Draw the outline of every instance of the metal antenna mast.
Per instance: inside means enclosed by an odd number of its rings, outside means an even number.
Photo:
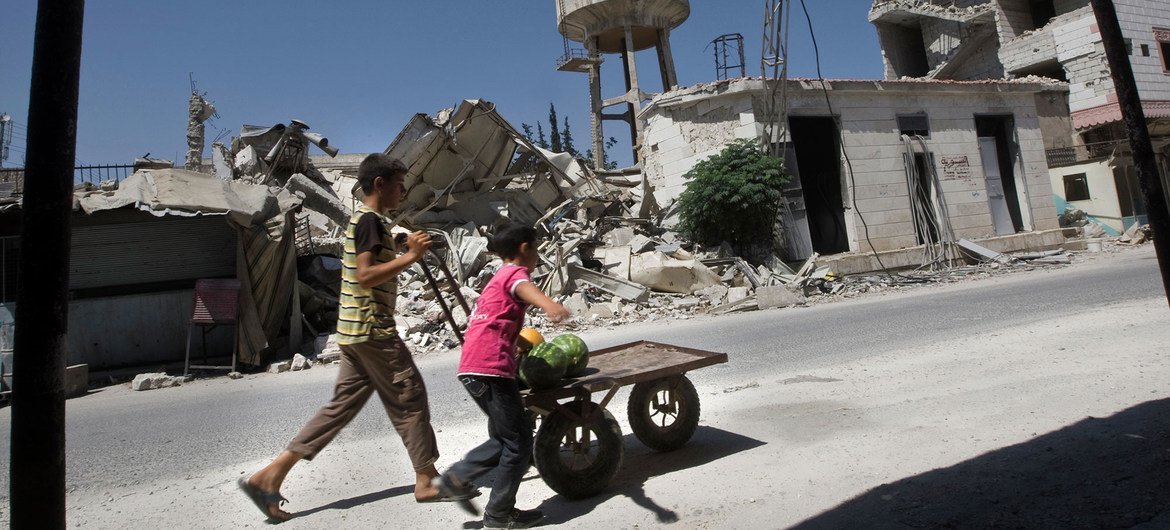
[[[765,0],[763,39],[761,58],[761,74],[765,81],[769,94],[764,103],[764,123],[761,140],[772,155],[781,159],[784,153],[780,140],[785,136],[787,108],[787,70],[789,14],[788,0]]]

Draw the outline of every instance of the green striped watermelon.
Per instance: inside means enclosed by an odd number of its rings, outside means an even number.
[[[587,369],[589,361],[589,349],[583,340],[579,337],[573,334],[562,334],[551,341],[552,344],[559,347],[569,354],[570,363],[566,373],[567,377],[574,377],[582,374]]]
[[[522,381],[532,389],[537,390],[551,388],[558,385],[569,367],[571,358],[563,349],[552,343],[547,342],[536,345],[521,361],[519,374]]]

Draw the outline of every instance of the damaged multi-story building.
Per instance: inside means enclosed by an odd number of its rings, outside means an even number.
[[[1132,159],[1128,150],[1122,115],[1095,16],[1089,0],[875,0],[868,18],[876,26],[881,45],[886,79],[972,80],[1009,79],[1041,76],[1069,83],[1068,111],[1073,132],[1054,127],[1044,130],[1051,179],[1059,212],[1071,207],[1087,212],[1111,232],[1122,231],[1135,223],[1145,223],[1145,214]],[[1158,0],[1116,0],[1114,2],[1163,179],[1170,167],[1170,3]]]
[[[790,176],[783,224],[783,258],[800,261],[815,253],[841,273],[943,263],[956,256],[947,249],[964,238],[1003,252],[1057,246],[1064,243],[1049,177],[1048,154],[1055,149],[1075,147],[1069,110],[1070,90],[1066,82],[1037,75],[1005,80],[997,58],[986,59],[977,53],[981,46],[994,50],[996,13],[994,6],[935,4],[922,1],[878,2],[872,13],[886,51],[886,80],[822,80],[775,77],[730,79],[674,89],[657,96],[637,114],[643,122],[641,156],[643,172],[664,205],[684,191],[690,169],[735,139],[757,138],[782,153]],[[966,36],[971,44],[935,53],[937,39],[955,47]],[[978,41],[986,33],[991,40]]]

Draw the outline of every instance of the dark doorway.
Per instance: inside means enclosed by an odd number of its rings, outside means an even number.
[[[994,138],[999,172],[1002,183],[1004,197],[1009,215],[1015,232],[1020,232],[1024,230],[1019,198],[1014,171],[1013,157],[1015,152],[1015,146],[1012,140],[1014,127],[1014,120],[1012,116],[976,116],[975,121],[977,136],[981,138]]]
[[[838,147],[841,136],[832,117],[789,117],[790,136],[793,141],[807,215],[808,227],[813,250],[821,254],[834,254],[849,251],[849,245],[844,219],[844,208]]]

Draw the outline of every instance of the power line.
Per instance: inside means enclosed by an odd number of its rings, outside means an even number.
[[[818,45],[810,15],[804,0],[800,0],[803,13],[806,19],[813,47],[818,81],[821,87],[830,117],[834,120],[838,133],[838,139],[842,155],[845,160],[851,188],[850,195],[853,208],[862,224],[866,240],[871,252],[881,268],[892,280],[894,276],[881,260],[880,256],[874,247],[870,238],[868,226],[860,209],[858,209],[856,195],[857,189],[852,165],[846,149],[843,126],[839,118],[834,112],[822,72]]]

